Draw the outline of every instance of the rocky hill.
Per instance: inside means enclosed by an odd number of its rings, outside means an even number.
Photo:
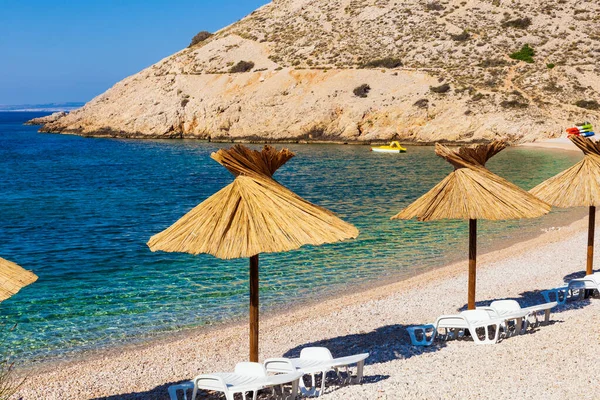
[[[217,141],[328,141],[359,142],[382,141],[396,138],[409,142],[468,142],[504,137],[515,142],[560,136],[567,125],[586,120],[595,123],[600,115],[600,63],[600,6],[596,0],[434,0],[274,0],[240,21],[122,81],[80,109],[43,126],[42,131],[98,136],[149,138],[199,138]]]

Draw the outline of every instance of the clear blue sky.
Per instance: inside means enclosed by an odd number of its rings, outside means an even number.
[[[86,101],[103,92],[121,79],[134,73],[187,46],[194,35],[201,30],[215,31],[238,20],[269,0],[71,0],[0,0],[0,104],[31,104],[55,102]]]

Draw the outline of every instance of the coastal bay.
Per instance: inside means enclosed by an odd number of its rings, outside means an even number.
[[[0,68],[0,400],[181,400],[196,399],[260,400],[320,397],[324,400],[476,399],[600,399],[600,308],[600,255],[596,248],[596,210],[600,205],[600,142],[596,141],[600,104],[598,2],[486,1],[263,0],[116,2],[50,2],[32,1],[7,4],[0,14],[0,47],[7,61]]]
[[[590,356],[600,351],[596,328],[600,320],[600,302],[594,298],[572,303],[554,310],[551,323],[525,335],[506,339],[494,346],[476,346],[470,341],[450,342],[424,349],[411,346],[405,327],[430,322],[443,313],[452,314],[466,305],[467,270],[465,259],[456,263],[399,282],[369,290],[350,293],[291,311],[274,314],[263,319],[261,329],[261,358],[297,355],[302,347],[312,345],[327,346],[338,356],[367,351],[371,353],[366,365],[364,384],[330,390],[322,399],[393,399],[409,397],[424,399],[454,398],[471,399],[506,396],[524,399],[546,398],[557,399],[575,395],[583,399],[596,399],[599,393],[597,385],[589,380],[600,372]],[[29,372],[29,378],[38,384],[24,387],[19,394],[25,399],[43,398],[52,399],[168,399],[166,389],[169,385],[209,371],[229,370],[247,354],[247,324],[242,322],[219,329],[192,331],[183,336],[146,345],[98,353],[83,360],[67,362]],[[480,257],[478,284],[478,300],[483,304],[496,299],[512,298],[525,305],[543,302],[539,291],[556,287],[576,275],[585,265],[586,222],[583,218],[566,227],[552,229],[538,237]]]
[[[0,311],[6,323],[18,323],[18,330],[7,338],[14,356],[26,363],[76,356],[79,352],[155,339],[188,329],[216,326],[244,317],[247,305],[246,260],[221,261],[209,256],[151,253],[145,244],[149,237],[231,181],[231,175],[208,157],[212,151],[227,145],[189,141],[148,141],[93,139],[35,133],[35,127],[20,125],[32,116],[8,113],[0,130],[3,156],[0,168],[11,178],[0,204],[3,226],[0,237],[4,245],[4,255],[32,268],[40,277],[36,285],[21,292],[18,299],[6,301]],[[261,300],[266,312],[277,311],[283,304],[315,301],[347,291],[349,287],[375,285],[407,278],[461,259],[465,253],[465,225],[460,220],[429,223],[389,221],[392,215],[434,185],[451,167],[434,155],[432,147],[412,147],[407,154],[393,156],[370,153],[366,146],[289,145],[298,154],[274,177],[307,199],[331,209],[361,229],[357,240],[316,248],[307,247],[291,253],[263,255]],[[490,161],[490,168],[527,189],[581,159],[579,153],[511,148]],[[480,248],[484,252],[541,234],[542,229],[566,223],[581,215],[581,210],[557,210],[543,218],[528,221],[482,222]]]

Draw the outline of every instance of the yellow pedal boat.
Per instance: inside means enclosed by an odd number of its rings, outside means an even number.
[[[375,152],[388,153],[403,153],[407,151],[406,148],[402,147],[397,141],[392,141],[389,145],[385,146],[379,146],[371,147],[371,151]]]

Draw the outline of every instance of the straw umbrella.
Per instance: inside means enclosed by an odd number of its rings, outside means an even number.
[[[585,154],[583,160],[570,168],[543,182],[529,192],[554,206],[565,208],[585,206],[589,208],[589,221],[586,274],[593,274],[593,261],[595,226],[595,218],[596,206],[600,205],[600,144],[589,139],[578,136],[570,136],[571,141]]]
[[[393,219],[411,219],[416,218],[420,221],[427,221],[443,219],[469,219],[469,263],[468,308],[475,309],[476,271],[476,235],[478,219],[497,220],[531,218],[542,216],[550,211],[550,206],[513,184],[486,169],[485,164],[490,158],[505,148],[507,144],[503,141],[495,141],[490,144],[465,147],[453,150],[436,143],[435,153],[454,166],[455,170],[431,190],[392,218]]]
[[[220,150],[210,156],[231,172],[236,177],[232,183],[197,206],[166,230],[153,236],[148,243],[151,251],[184,252],[194,254],[207,253],[222,259],[250,258],[250,361],[258,361],[259,299],[259,254],[290,251],[307,244],[316,245],[336,242],[357,237],[358,231],[355,227],[341,220],[331,212],[306,201],[272,179],[273,173],[295,155],[287,149],[277,151],[268,145],[260,152],[237,145],[228,150]]]
[[[35,274],[10,261],[0,258],[0,302],[9,298],[18,292],[22,288],[36,281],[38,278]]]

